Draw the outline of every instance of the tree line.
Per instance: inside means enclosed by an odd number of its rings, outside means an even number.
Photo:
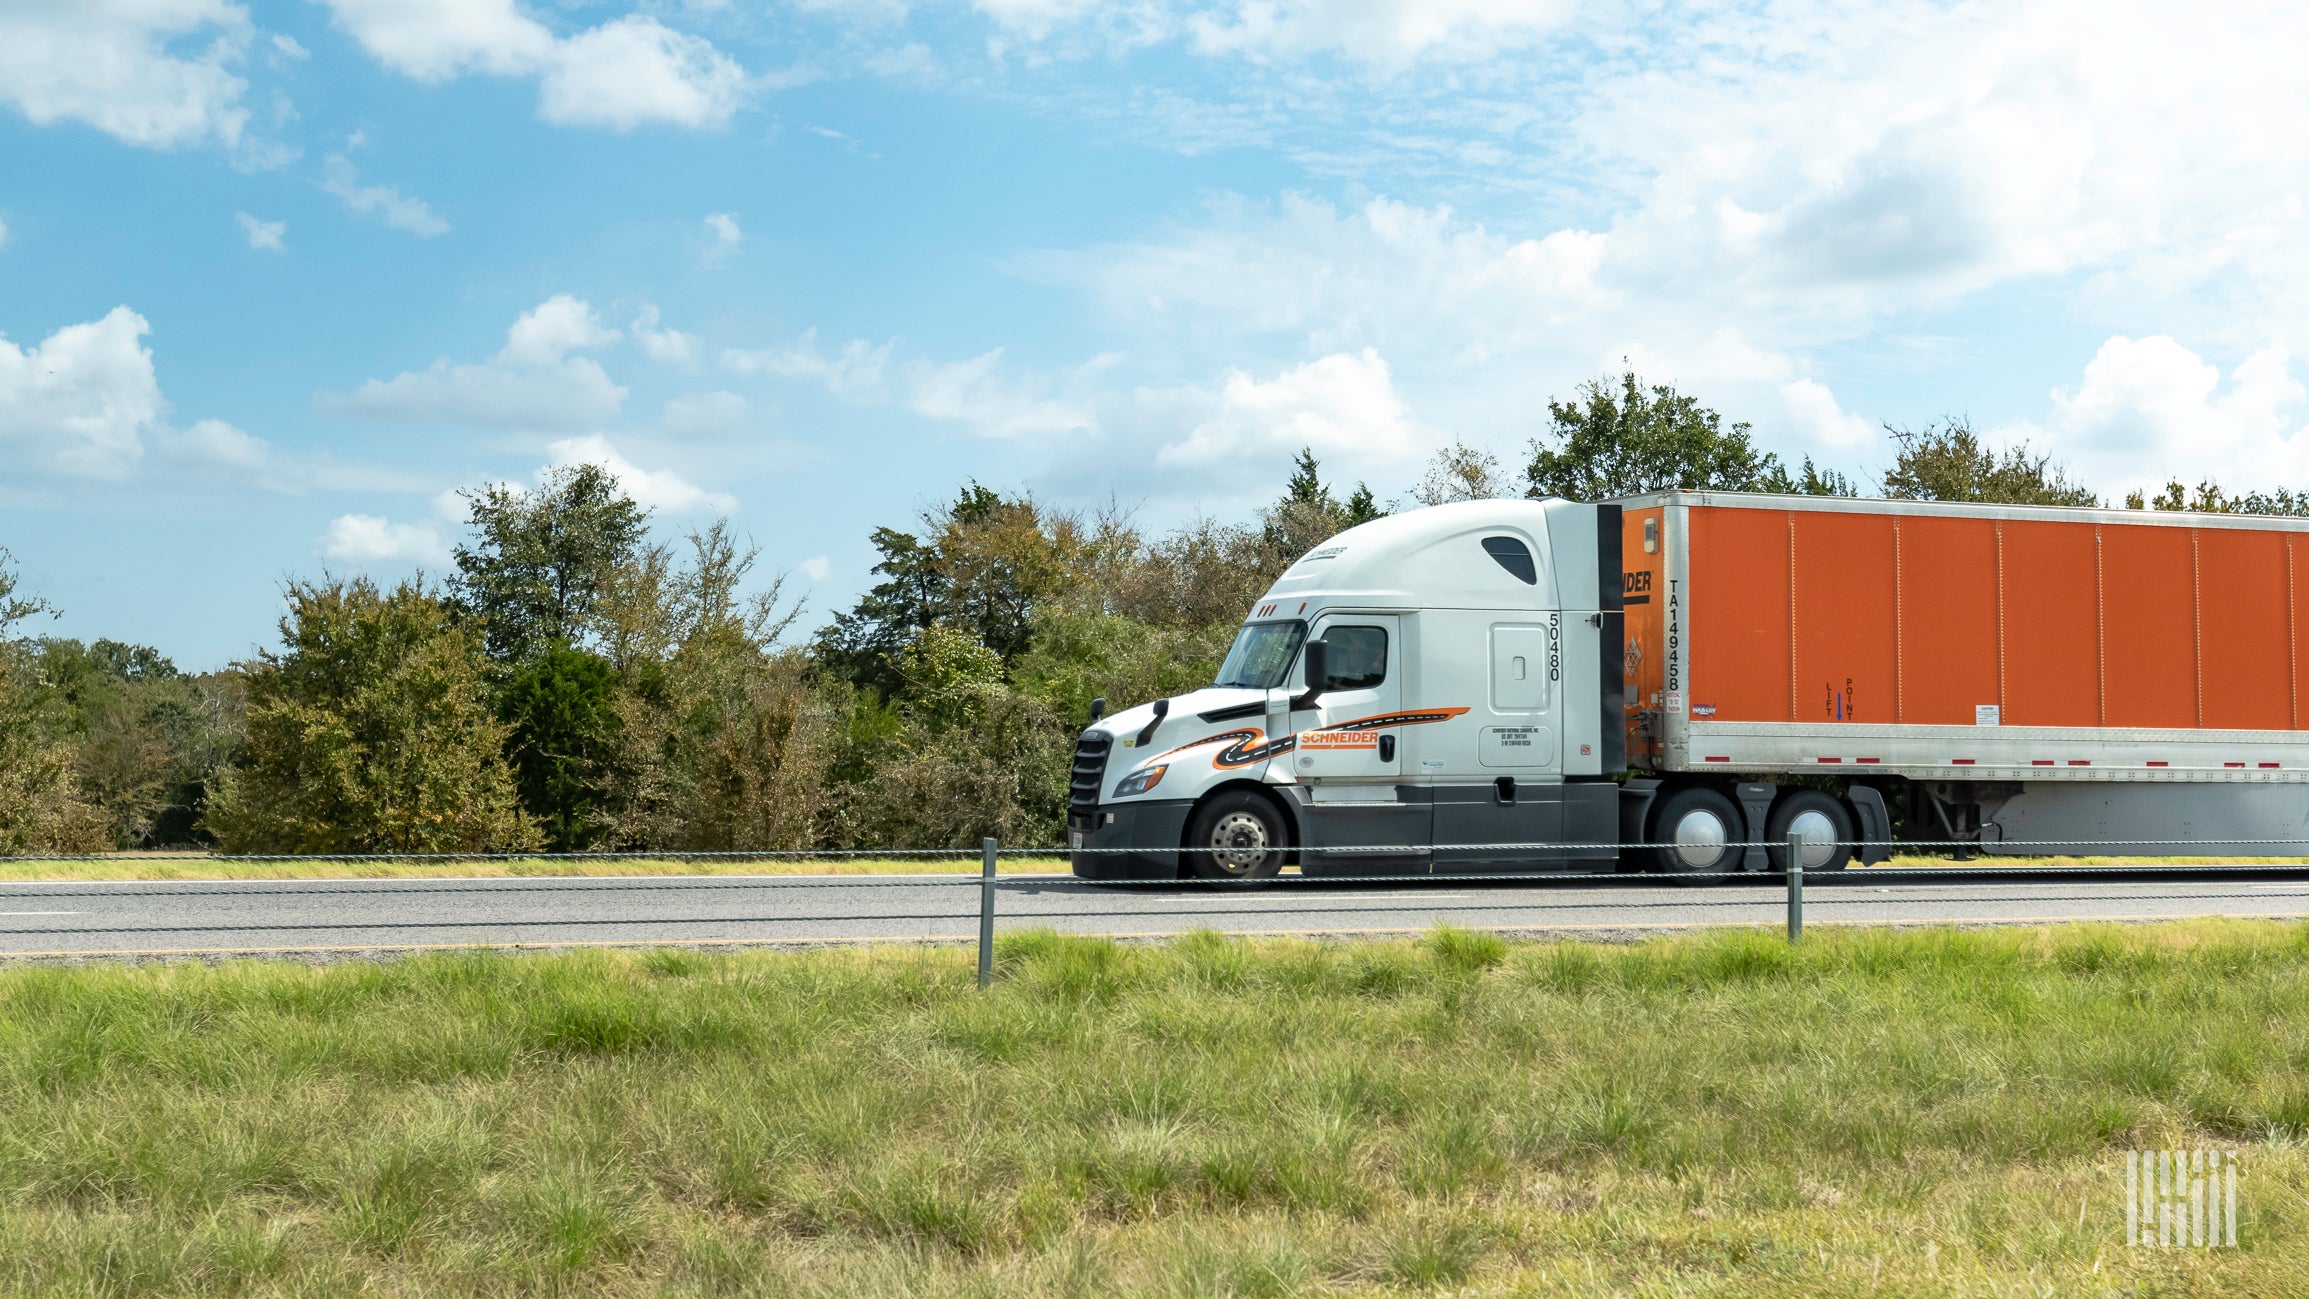
[[[500,485],[466,494],[467,531],[448,576],[392,582],[330,575],[288,582],[277,642],[223,671],[186,674],[149,646],[35,635],[51,607],[20,584],[0,550],[0,856],[200,845],[231,853],[396,853],[962,847],[990,834],[1018,844],[1060,841],[1072,744],[1098,697],[1134,703],[1207,683],[1247,607],[1295,559],[1336,532],[1400,508],[1512,495],[1590,500],[1671,488],[1858,496],[1862,486],[1807,459],[1792,467],[1692,397],[1625,373],[1553,403],[1517,482],[1489,453],[1458,443],[1439,452],[1403,499],[1385,504],[1364,484],[1342,493],[1304,449],[1277,498],[1246,522],[1200,518],[1157,535],[1118,510],[1074,511],[972,482],[907,526],[876,528],[874,586],[808,636],[782,578],[753,583],[758,554],[722,520],[672,543],[652,539],[649,516],[595,465],[554,470],[532,491]],[[1960,419],[1889,432],[1895,453],[1873,493],[1903,499],[2095,506],[2100,498],[2025,444],[1998,448]],[[2309,496],[2173,484],[2130,508],[2309,514]]]

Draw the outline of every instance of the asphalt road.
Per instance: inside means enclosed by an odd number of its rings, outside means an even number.
[[[214,953],[359,953],[433,948],[677,944],[730,946],[975,939],[980,881],[958,876],[763,876],[755,877],[234,881],[0,884],[0,958],[148,956]],[[1420,931],[1434,924],[1534,935],[1615,936],[1785,922],[1785,894],[1777,882],[1704,888],[1454,880],[1401,884],[1286,881],[1257,891],[1101,887],[1060,875],[1012,875],[998,887],[998,925],[1145,937],[1205,928],[1244,934],[1378,934]],[[2081,880],[1876,884],[1853,872],[1807,889],[1806,924],[1823,925],[2036,923],[2215,916],[2309,918],[2309,877],[2291,880]]]

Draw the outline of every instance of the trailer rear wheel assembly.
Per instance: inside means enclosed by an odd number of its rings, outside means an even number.
[[[1267,799],[1241,789],[1220,794],[1203,805],[1191,820],[1187,842],[1190,868],[1197,877],[1217,879],[1264,880],[1278,874],[1289,845],[1281,815]]]
[[[1708,874],[1737,871],[1743,850],[1735,845],[1741,841],[1742,816],[1729,798],[1714,789],[1692,785],[1672,793],[1660,805],[1652,820],[1653,863],[1656,870],[1678,874]]]
[[[1844,869],[1853,857],[1852,841],[1857,837],[1853,818],[1843,801],[1819,790],[1801,789],[1788,791],[1779,798],[1768,817],[1764,838],[1776,847],[1767,848],[1771,871],[1786,873],[1786,839],[1793,832],[1803,839],[1802,864],[1806,872]]]

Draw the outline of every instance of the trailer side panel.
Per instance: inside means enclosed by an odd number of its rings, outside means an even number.
[[[1974,726],[1981,706],[1999,703],[1998,590],[1995,579],[1998,545],[1995,521],[1975,518],[1897,516],[1897,633],[1900,644],[1896,700],[1892,720],[1906,724]]]

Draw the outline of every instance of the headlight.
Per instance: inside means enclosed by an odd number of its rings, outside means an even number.
[[[1125,777],[1114,789],[1112,797],[1121,798],[1142,794],[1154,788],[1161,780],[1167,769],[1167,765],[1159,765],[1137,771]]]

